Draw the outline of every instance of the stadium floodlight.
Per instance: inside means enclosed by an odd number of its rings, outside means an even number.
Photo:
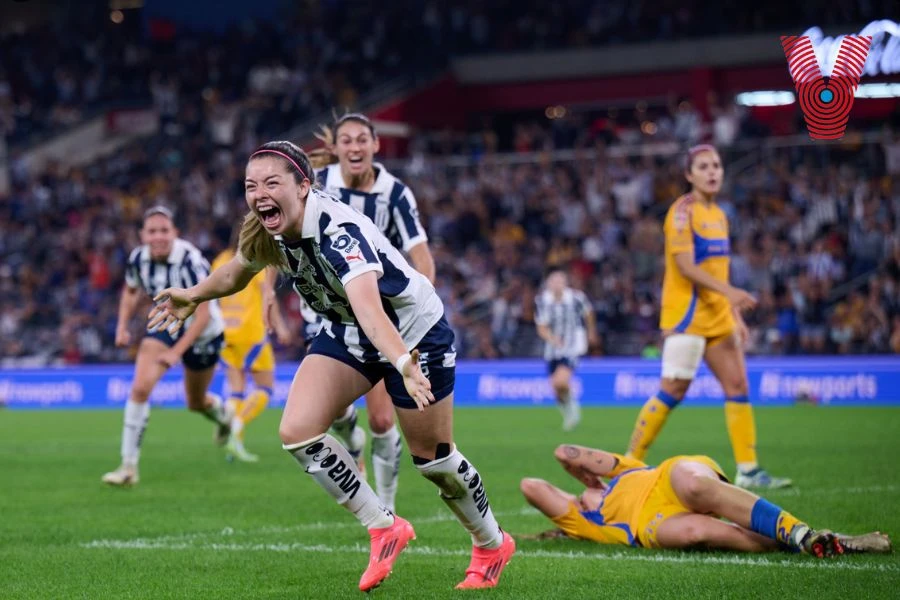
[[[783,106],[795,103],[795,96],[793,92],[787,91],[753,91],[751,92],[744,92],[736,95],[735,103],[745,106]]]
[[[858,86],[855,95],[858,98],[895,98],[900,97],[900,83],[865,83]]]

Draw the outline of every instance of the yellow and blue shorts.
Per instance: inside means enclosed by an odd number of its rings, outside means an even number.
[[[603,518],[598,511],[585,511],[574,502],[570,502],[566,513],[550,520],[567,535],[572,538],[591,541],[603,544],[637,545],[635,538],[629,525],[625,523],[617,523],[605,522]]]
[[[708,456],[678,456],[668,459],[655,468],[640,468],[636,478],[611,484],[608,494],[598,510],[584,510],[576,502],[571,502],[566,513],[551,520],[570,537],[602,543],[659,548],[655,533],[660,524],[671,516],[692,511],[681,503],[674,491],[670,477],[673,466],[682,461],[696,462],[709,466],[722,480],[728,481],[720,466]]]
[[[678,514],[693,512],[679,500],[673,488],[670,477],[672,468],[679,462],[695,462],[709,466],[724,481],[729,481],[721,468],[711,457],[700,455],[684,455],[670,458],[664,461],[657,467],[658,477],[638,514],[633,527],[641,546],[648,548],[660,548],[657,538],[657,530],[660,524],[670,517]]]
[[[226,338],[226,343],[220,354],[220,360],[224,366],[239,370],[255,372],[262,371],[273,371],[275,367],[274,355],[271,345],[267,339],[255,344],[249,344],[229,343]]]

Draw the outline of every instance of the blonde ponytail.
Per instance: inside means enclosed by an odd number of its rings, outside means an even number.
[[[331,127],[324,125],[320,125],[320,131],[313,134],[316,138],[323,142],[324,147],[310,151],[308,155],[311,163],[314,169],[320,169],[328,166],[337,163],[338,159],[333,149],[335,144],[334,133]]]
[[[240,231],[238,243],[238,252],[247,260],[252,263],[263,264],[267,266],[273,266],[284,271],[288,270],[286,259],[279,245],[271,235],[265,230],[257,216],[251,211],[245,215]]]

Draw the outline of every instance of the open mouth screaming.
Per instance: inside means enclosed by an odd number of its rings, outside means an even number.
[[[268,229],[277,229],[282,220],[282,211],[276,206],[266,206],[257,209],[259,217],[264,227]]]

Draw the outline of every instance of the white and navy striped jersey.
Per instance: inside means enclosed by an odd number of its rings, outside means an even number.
[[[210,266],[198,248],[185,240],[176,237],[171,251],[165,262],[152,261],[149,245],[143,245],[134,249],[129,257],[125,272],[126,285],[134,289],[141,288],[152,298],[168,287],[189,288],[209,276]],[[197,344],[209,342],[224,332],[224,321],[217,302],[212,300],[209,304],[210,317],[209,322],[196,341]],[[192,315],[179,331],[185,331],[193,321]]]
[[[553,343],[545,342],[544,359],[549,360],[564,358],[575,358],[585,354],[588,349],[588,341],[585,316],[588,311],[593,310],[589,301],[583,292],[570,288],[565,288],[561,298],[557,299],[549,290],[544,290],[536,297],[536,307],[535,320],[536,324],[548,326],[552,334],[562,340],[562,347],[556,347]]]
[[[374,163],[376,177],[371,192],[363,192],[346,187],[339,164],[330,165],[317,173],[317,180],[324,189],[334,194],[342,201],[367,216],[388,239],[394,247],[407,252],[413,247],[427,240],[427,236],[421,224],[415,198],[410,189],[390,173],[379,163]]]
[[[363,362],[386,361],[359,326],[345,291],[345,284],[366,272],[376,272],[383,307],[409,349],[414,348],[443,315],[443,304],[428,279],[410,266],[402,255],[366,216],[351,208],[329,193],[313,189],[307,197],[300,240],[295,242],[278,240],[287,259],[294,288],[309,307],[322,317],[322,330],[346,346],[351,354]],[[265,265],[248,263],[251,269],[261,270]]]

